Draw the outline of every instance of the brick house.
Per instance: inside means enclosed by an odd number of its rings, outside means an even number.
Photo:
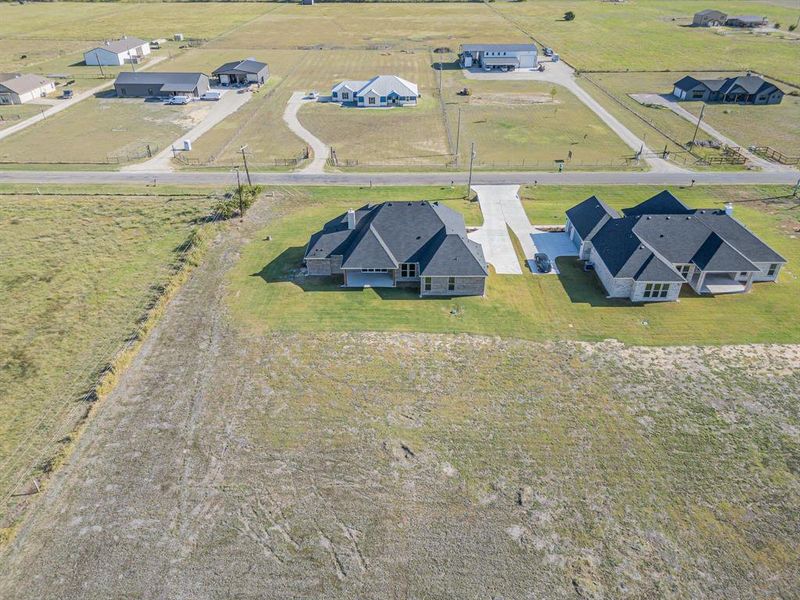
[[[484,295],[488,267],[480,244],[468,239],[463,217],[451,209],[436,202],[393,202],[370,204],[338,216],[313,235],[306,248],[304,260],[309,276],[329,276],[341,278],[343,287],[361,288],[368,287],[410,287],[419,290],[420,296]]]

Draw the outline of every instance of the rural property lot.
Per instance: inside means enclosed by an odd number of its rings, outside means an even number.
[[[193,47],[181,50],[176,42],[154,53],[169,56],[155,70],[200,70],[207,73],[226,60],[252,56],[270,63],[272,79],[253,101],[203,135],[185,157],[190,166],[230,167],[239,163],[238,148],[247,143],[255,169],[284,169],[300,165],[305,147],[280,118],[292,92],[316,89],[324,93],[339,79],[385,73],[400,73],[420,83],[425,101],[410,114],[383,115],[336,112],[329,106],[306,107],[300,115],[318,136],[336,148],[339,158],[367,171],[383,164],[393,168],[441,168],[454,158],[458,103],[469,107],[459,148],[461,167],[471,141],[478,142],[480,167],[500,169],[523,164],[548,170],[554,158],[573,151],[572,168],[624,167],[627,150],[615,135],[564,89],[556,95],[556,106],[538,103],[519,105],[523,99],[550,93],[552,86],[519,84],[517,92],[475,83],[482,99],[462,99],[453,95],[461,84],[459,71],[445,71],[443,78],[446,117],[441,113],[433,64],[442,58],[453,59],[461,43],[486,41],[525,42],[527,33],[552,45],[578,69],[633,69],[756,68],[778,77],[799,80],[797,42],[780,34],[722,33],[682,27],[697,3],[644,0],[633,3],[576,2],[576,21],[562,22],[563,3],[366,4],[353,7],[326,3],[309,9],[295,4],[237,3],[234,10],[226,3],[83,4],[7,5],[0,7],[0,44],[2,69],[60,73],[75,79],[75,89],[87,89],[103,81],[96,69],[81,66],[81,51],[102,39],[127,33],[149,39],[181,32],[193,40]],[[675,143],[617,106],[587,82],[587,89],[639,137],[648,136],[648,144],[659,151],[665,144],[677,159]],[[772,20],[789,22],[790,10],[779,6],[737,2],[729,8],[750,12],[766,11]],[[74,139],[66,126],[53,132],[54,147],[68,147]],[[86,126],[85,114],[67,111],[79,130]],[[139,149],[144,148],[149,131],[140,132]],[[119,123],[135,133],[135,119]],[[634,34],[639,41],[636,52],[629,52]],[[451,52],[433,55],[434,48]]]
[[[41,453],[46,441],[63,439],[92,404],[84,398],[97,376],[136,327],[154,297],[173,272],[179,251],[197,225],[195,219],[207,215],[210,203],[204,195],[185,191],[154,198],[150,190],[104,195],[109,190],[98,189],[77,191],[67,189],[45,197],[21,190],[5,189],[0,197],[0,254],[4,267],[0,273],[0,381],[0,499],[0,538],[14,519],[14,503],[6,503],[13,484],[30,466],[46,472],[53,456]],[[31,478],[24,478],[20,492],[26,491]]]
[[[222,597],[411,598],[480,597],[789,597],[798,577],[798,415],[790,400],[798,395],[797,346],[639,348],[615,343],[537,343],[490,337],[409,333],[253,332],[228,312],[229,274],[246,244],[268,245],[262,231],[285,200],[255,205],[245,222],[222,239],[172,304],[130,368],[3,556],[0,593],[5,598]]]
[[[757,285],[753,294],[738,294],[709,298],[686,292],[678,303],[634,305],[627,301],[607,299],[594,273],[584,273],[577,259],[559,258],[560,277],[490,275],[486,298],[427,299],[421,302],[413,291],[398,289],[359,291],[343,290],[329,278],[306,278],[299,272],[305,246],[311,233],[338,213],[387,198],[367,189],[343,188],[309,188],[280,205],[280,219],[266,227],[254,243],[243,248],[241,260],[232,270],[230,300],[233,315],[256,332],[308,330],[347,331],[376,330],[487,334],[543,340],[561,339],[600,340],[611,338],[634,344],[725,343],[793,343],[800,340],[795,301],[800,289],[793,265],[800,257],[796,231],[800,226],[789,188],[705,188],[673,190],[679,197],[694,206],[719,207],[733,199],[737,216],[790,261],[778,284]],[[523,188],[521,195],[524,207],[534,225],[563,224],[565,210],[595,193],[617,208],[635,205],[661,189],[629,187],[608,188],[550,187]],[[386,190],[396,198],[452,200],[458,210],[466,205],[451,188],[418,189],[400,193]],[[467,226],[482,224],[476,202],[465,215]],[[725,314],[727,319],[709,319],[709,310]],[[748,326],[731,328],[729,319]],[[269,235],[273,241],[262,242]]]

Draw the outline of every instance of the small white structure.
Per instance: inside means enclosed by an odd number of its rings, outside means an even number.
[[[368,81],[343,81],[332,87],[331,99],[335,102],[352,103],[359,107],[384,107],[416,105],[420,96],[417,85],[399,77],[390,75],[380,75]]]
[[[45,97],[48,93],[55,91],[55,82],[42,76],[31,74],[9,73],[0,73],[0,105],[7,104],[21,104],[32,101],[37,98]]]
[[[124,37],[119,40],[107,41],[102,45],[92,49],[84,53],[84,60],[86,65],[93,66],[103,65],[104,66],[121,66],[127,63],[140,61],[145,56],[150,54],[150,44],[143,40],[131,37]]]

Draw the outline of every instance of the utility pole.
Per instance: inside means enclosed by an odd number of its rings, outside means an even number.
[[[96,50],[95,49],[94,54],[95,58],[101,73],[101,78],[105,78],[104,72]]]
[[[700,115],[699,115],[692,140],[689,145],[690,150],[692,149],[695,143],[699,128],[704,113],[705,105],[704,103],[701,108]]]
[[[475,145],[474,141],[471,144],[470,160],[469,173],[468,183],[466,191],[466,197],[469,198],[470,194],[472,177],[473,169],[473,163],[476,156]]]
[[[800,192],[800,180],[799,178],[795,185],[793,191],[793,196],[797,197],[799,190]]]
[[[248,186],[252,186],[252,184],[248,166],[246,156],[246,149],[249,145],[244,145],[240,148],[243,158],[244,166],[248,183]]]
[[[240,176],[239,166],[235,167],[237,179],[237,184],[239,199],[240,222],[243,221],[244,207],[242,186]]]

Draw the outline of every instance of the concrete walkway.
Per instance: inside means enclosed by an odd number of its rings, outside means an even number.
[[[330,152],[330,147],[320,140],[304,127],[302,126],[297,117],[297,113],[301,106],[307,103],[316,102],[316,100],[307,98],[305,92],[294,92],[288,102],[283,115],[283,118],[290,130],[307,143],[311,148],[313,152],[313,159],[309,165],[298,172],[303,173],[324,173],[326,162]]]
[[[769,171],[793,170],[790,166],[773,163],[754,154],[731,139],[725,136],[717,130],[704,121],[700,121],[700,129],[707,133],[723,144],[738,148],[741,153],[746,156],[747,160],[754,165]],[[672,95],[648,94],[632,94],[631,96],[638,102],[645,104],[655,104],[669,109],[692,124],[696,124],[698,117],[682,107],[674,98]]]
[[[100,85],[80,93],[75,94],[70,100],[56,100],[57,103],[42,112],[27,119],[17,124],[0,131],[0,140],[1,140],[27,128],[36,123],[67,109],[75,104],[107,89],[113,85],[114,80],[109,79]],[[166,56],[160,56],[149,60],[138,68],[139,71],[145,70],[159,63],[167,58]]]
[[[634,134],[604,108],[587,92],[578,84],[573,69],[563,62],[547,62],[545,71],[541,72],[534,70],[519,70],[507,73],[497,72],[486,72],[474,69],[463,70],[465,76],[470,79],[487,80],[519,80],[544,81],[556,84],[566,88],[591,110],[635,152],[642,151],[642,158],[654,172],[686,172],[685,170],[665,160],[652,155],[656,154],[646,146],[643,141]]]
[[[121,171],[142,171],[155,172],[164,171],[168,172],[172,170],[173,151],[172,146],[181,151],[184,139],[194,142],[216,125],[235,112],[253,97],[253,93],[249,91],[224,90],[219,101],[197,101],[209,105],[210,109],[201,122],[183,134],[169,146],[147,161],[123,167]]]

